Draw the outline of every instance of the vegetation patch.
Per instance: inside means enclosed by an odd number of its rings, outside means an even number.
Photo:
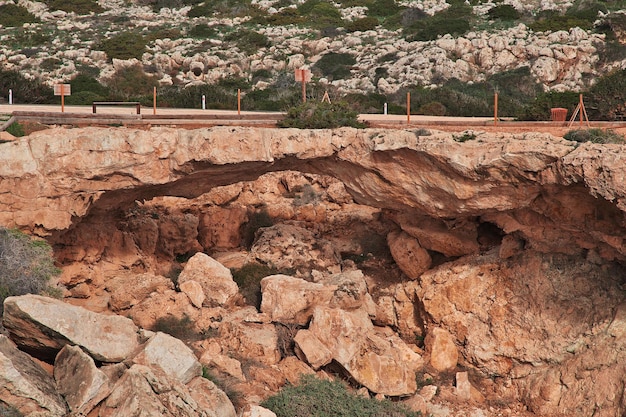
[[[115,59],[125,60],[134,58],[141,60],[143,54],[146,50],[147,40],[141,35],[134,32],[123,32],[102,40],[93,49],[104,51],[110,60]]]
[[[29,12],[25,7],[8,2],[0,6],[0,25],[8,27],[20,27],[26,23],[34,23],[40,21],[34,15]]]
[[[249,263],[238,269],[231,269],[233,280],[237,283],[240,292],[248,305],[254,306],[259,310],[261,303],[261,290],[260,281],[267,276],[274,275],[279,273],[278,269],[257,263]]]
[[[79,15],[84,15],[92,13],[101,13],[105,11],[95,0],[74,0],[70,1],[62,0],[51,0],[46,2],[50,10],[59,10],[64,11],[69,13],[73,12]]]
[[[298,385],[287,385],[277,394],[270,397],[261,403],[262,406],[271,410],[279,417],[324,417],[328,416],[337,417],[418,417],[422,413],[410,411],[399,404],[386,400],[380,401],[376,399],[366,398],[353,394],[344,383],[337,381],[320,380],[312,375],[303,376]]]
[[[152,329],[154,331],[166,333],[176,338],[186,341],[193,340],[198,337],[193,321],[186,314],[179,318],[174,316],[168,315],[157,319]]]
[[[330,52],[324,55],[314,64],[312,69],[316,72],[321,73],[321,75],[331,80],[343,79],[350,76],[350,68],[356,64],[356,59],[351,54]]]
[[[278,123],[279,127],[307,129],[329,129],[341,127],[349,127],[362,128],[366,126],[358,120],[358,113],[350,108],[347,103],[342,101],[330,103],[324,102],[310,102],[310,101],[289,109],[285,118]]]
[[[604,144],[626,144],[625,137],[610,129],[590,128],[592,129],[570,130],[564,135],[564,139],[577,142],[588,142]]]
[[[60,270],[55,266],[51,247],[45,241],[32,239],[27,235],[17,230],[0,228],[0,313],[2,309],[1,304],[6,297],[28,294],[38,294],[57,295],[57,291],[50,286],[50,280],[59,274]]]

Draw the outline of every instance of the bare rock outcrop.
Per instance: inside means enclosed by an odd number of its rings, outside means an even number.
[[[129,320],[118,316],[99,314],[43,297],[28,295],[5,299],[4,322],[11,336],[24,348],[46,359],[51,352],[57,352],[52,371],[54,379],[29,355],[19,350],[15,344],[5,336],[0,335],[0,378],[3,382],[0,394],[1,401],[30,416],[90,415],[123,417],[136,416],[235,417],[234,407],[226,395],[211,382],[201,377],[201,365],[192,351],[181,341],[163,333],[154,333],[148,341],[137,339],[138,329],[132,324],[134,339],[126,336],[123,331]],[[112,346],[114,354],[99,347],[105,344],[126,343],[131,349],[123,351]],[[88,326],[101,334],[72,333],[68,330]],[[37,310],[52,317],[30,315],[27,320],[25,314]],[[63,325],[54,321],[54,312],[64,315]],[[37,347],[31,342],[35,337],[41,341]],[[111,323],[117,324],[119,328],[113,330]],[[102,361],[115,364],[98,365]],[[45,345],[46,350],[35,349]],[[16,324],[20,332],[14,332]]]

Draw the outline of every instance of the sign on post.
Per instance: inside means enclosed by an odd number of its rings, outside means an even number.
[[[302,83],[302,94],[303,102],[306,102],[306,83],[311,81],[312,77],[311,71],[307,69],[301,68],[299,69],[295,69],[295,80]]]
[[[61,96],[61,109],[63,113],[64,111],[64,97],[66,96],[70,96],[71,94],[71,85],[69,84],[55,84],[54,87],[54,95],[57,96]]]

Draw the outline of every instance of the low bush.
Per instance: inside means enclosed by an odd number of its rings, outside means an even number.
[[[329,129],[341,127],[351,127],[362,128],[366,126],[358,121],[358,113],[350,108],[346,102],[335,102],[331,103],[321,102],[313,102],[309,101],[289,109],[285,118],[278,123],[279,127],[307,129]]]
[[[568,115],[571,115],[579,102],[579,94],[576,92],[571,92],[548,92],[540,93],[531,101],[521,108],[517,116],[518,120],[531,120],[536,121],[551,120],[551,108],[564,108],[568,109]]]
[[[341,53],[329,52],[321,57],[313,66],[312,70],[331,80],[343,79],[349,76],[351,67],[356,64],[356,59],[351,54],[345,53]]]
[[[487,14],[489,18],[493,20],[497,19],[505,21],[511,21],[520,19],[521,15],[514,7],[509,4],[499,4],[494,7],[490,9]]]
[[[325,416],[340,417],[418,417],[422,413],[410,411],[399,404],[386,400],[381,401],[356,395],[350,392],[345,384],[336,380],[332,381],[318,379],[314,376],[308,375],[303,377],[298,385],[287,385],[278,393],[266,399],[260,405],[276,413],[276,417],[321,417]]]
[[[598,78],[594,84],[584,96],[585,104],[589,118],[595,120],[613,120],[622,119],[626,114],[626,70],[617,70]]]
[[[306,16],[306,22],[310,27],[317,28],[343,26],[342,16],[338,9],[334,5],[327,1],[321,0],[308,0],[299,6],[298,7],[298,11],[301,16]]]
[[[105,52],[110,60],[115,59],[127,60],[128,59],[135,58],[141,60],[143,54],[146,50],[147,41],[141,34],[133,32],[122,32],[100,41],[94,48],[96,50],[100,50]]]
[[[435,116],[444,116],[446,113],[446,106],[439,102],[435,101],[434,102],[430,102],[423,105],[418,109],[418,114],[428,115]]]
[[[70,1],[62,0],[51,0],[46,2],[50,10],[61,10],[67,12],[73,12],[79,15],[84,15],[92,13],[101,13],[106,10],[98,4],[96,0],[74,0]]]
[[[622,144],[626,143],[625,137],[610,129],[590,128],[592,129],[574,130],[570,130],[564,135],[564,139],[581,143],[584,142],[588,142],[604,144]]]
[[[361,31],[361,32],[365,31],[374,30],[379,24],[378,18],[372,17],[365,17],[363,18],[357,19],[346,24],[345,23],[345,27],[346,31],[351,32]]]
[[[224,37],[224,40],[228,42],[232,42],[243,52],[250,54],[257,52],[259,49],[271,46],[271,43],[266,35],[247,29],[242,29],[230,33]]]
[[[589,30],[593,28],[593,21],[582,19],[576,16],[564,14],[566,15],[559,14],[555,11],[548,11],[550,12],[545,12],[539,15],[537,20],[529,24],[528,27],[535,32],[544,32],[569,31],[571,28],[578,27],[585,30]]]
[[[367,15],[373,17],[388,17],[393,15],[399,12],[401,8],[394,0],[373,0],[367,4],[368,10]]]
[[[117,71],[108,79],[105,82],[109,90],[111,99],[121,101],[131,101],[129,100],[141,101],[141,97],[149,97],[149,104],[152,103],[153,90],[158,84],[156,77],[146,74],[140,64],[122,68]]]
[[[61,272],[55,265],[51,247],[44,241],[32,239],[27,235],[19,231],[0,227],[0,312],[2,308],[1,304],[6,297],[28,294],[45,294],[52,295],[56,292],[50,285],[50,280]]]
[[[169,315],[158,318],[151,330],[166,333],[176,338],[186,341],[192,340],[198,337],[193,321],[186,314],[179,318],[171,315]]]
[[[16,71],[0,69],[0,91],[3,95],[11,89],[13,93],[13,99],[15,104],[48,104],[55,103],[55,99],[52,88],[46,86],[39,81],[26,79],[23,75]]]
[[[23,417],[23,414],[17,409],[9,405],[7,405],[0,403],[0,416],[5,417]]]
[[[249,263],[238,269],[231,269],[233,280],[237,283],[240,292],[244,298],[246,304],[253,306],[260,310],[261,300],[261,291],[260,282],[264,277],[280,273],[277,269],[262,264],[254,263]]]
[[[447,34],[459,37],[471,29],[469,16],[472,16],[472,7],[461,0],[450,2],[452,3],[447,9],[427,18],[414,21],[410,26],[404,27],[405,37],[411,41],[427,41],[434,40],[438,37]]]
[[[0,5],[0,25],[7,27],[20,27],[26,23],[34,23],[40,21],[23,6],[14,4],[10,2]]]
[[[25,132],[23,126],[18,122],[13,122],[6,130],[7,132],[12,135],[16,137],[21,137],[25,135]]]

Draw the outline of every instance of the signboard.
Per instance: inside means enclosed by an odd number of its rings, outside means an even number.
[[[71,85],[69,84],[55,84],[54,87],[54,95],[57,96],[67,96],[71,95]]]
[[[295,81],[300,82],[310,82],[312,78],[312,75],[310,70],[306,69],[295,69]]]

